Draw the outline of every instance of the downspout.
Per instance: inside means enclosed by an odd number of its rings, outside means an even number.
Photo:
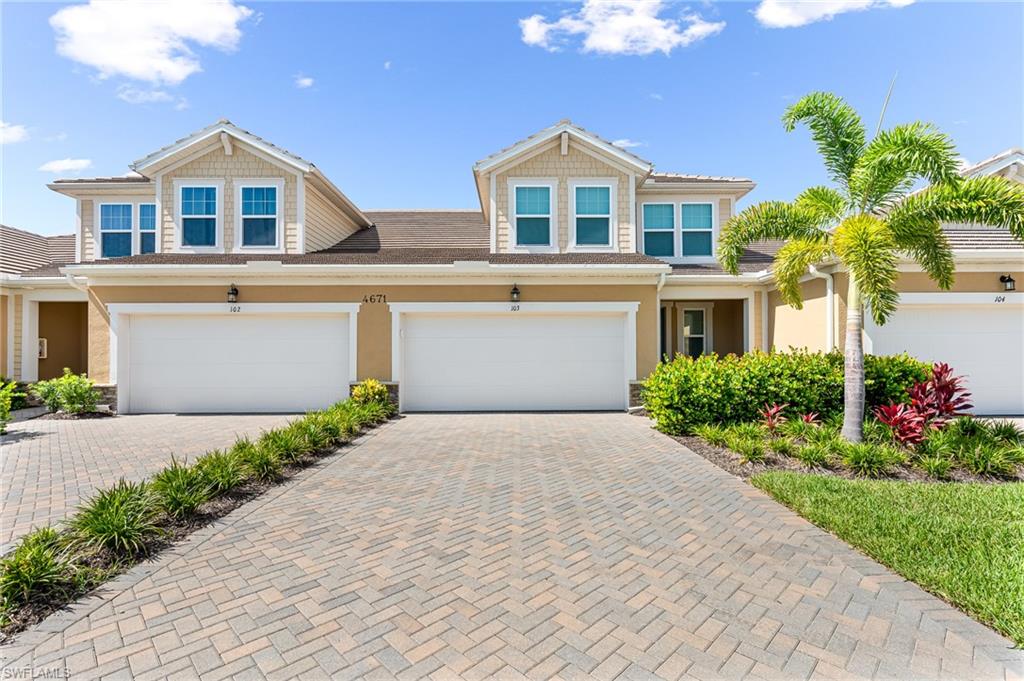
[[[69,285],[73,288],[87,294],[87,296],[89,292],[88,287],[81,284],[76,281],[73,274],[69,273],[65,273],[65,278]]]
[[[835,347],[834,298],[834,279],[831,274],[819,272],[812,264],[808,269],[811,276],[815,278],[824,279],[826,283],[826,320],[827,324],[826,333],[826,351],[832,351]]]

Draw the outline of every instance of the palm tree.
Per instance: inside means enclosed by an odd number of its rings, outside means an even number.
[[[878,131],[869,142],[858,113],[840,97],[823,91],[809,94],[787,109],[782,120],[787,132],[802,123],[808,127],[835,187],[817,186],[806,189],[792,202],[766,201],[743,210],[726,224],[719,239],[719,260],[727,272],[737,273],[740,256],[748,245],[763,240],[786,240],[774,257],[773,272],[782,300],[799,310],[802,306],[800,280],[812,264],[835,260],[848,271],[843,437],[856,443],[862,440],[865,392],[862,333],[865,307],[881,326],[897,307],[898,260],[905,255],[913,259],[943,290],[953,286],[955,260],[940,224],[944,222],[977,223],[1009,228],[1017,238],[1024,240],[1024,189],[1018,184],[997,176],[964,179],[958,172],[958,163],[952,140],[929,124],[917,122]],[[927,188],[912,193],[913,185],[922,180],[927,181]]]

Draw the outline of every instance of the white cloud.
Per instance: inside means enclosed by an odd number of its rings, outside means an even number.
[[[170,93],[164,90],[154,89],[142,89],[133,87],[129,85],[120,85],[117,90],[117,97],[122,100],[131,104],[140,104],[164,102],[172,101],[173,97]]]
[[[659,51],[667,55],[676,47],[684,47],[716,34],[725,28],[725,22],[708,22],[695,13],[682,14],[678,19],[659,16],[665,7],[663,0],[585,0],[581,9],[564,14],[551,22],[544,15],[536,14],[519,21],[523,42],[528,45],[541,47],[550,51],[557,51],[567,42],[570,36],[582,36],[581,51],[605,54],[646,55]]]
[[[48,172],[56,174],[63,173],[77,173],[90,167],[93,162],[89,159],[78,159],[67,158],[50,161],[39,167],[40,171]]]
[[[0,144],[8,144],[15,143],[27,140],[29,137],[28,129],[23,125],[0,121]]]
[[[313,86],[315,82],[314,78],[302,75],[303,74],[297,74],[294,78],[294,84],[296,88],[301,89],[305,89],[309,88]]]
[[[175,111],[181,111],[185,110],[189,108],[190,104],[187,98],[181,96],[174,106]]]
[[[117,76],[159,84],[177,85],[202,68],[193,46],[211,47],[226,52],[235,51],[242,36],[239,24],[253,15],[253,10],[229,0],[155,0],[151,2],[123,2],[119,0],[91,0],[87,3],[65,7],[49,18],[56,35],[58,54],[96,69],[101,79]]]
[[[43,141],[48,142],[61,142],[65,141],[68,137],[67,133],[62,131],[62,132],[57,133],[43,138]]]
[[[824,20],[830,20],[836,15],[852,11],[858,11],[881,7],[902,7],[912,4],[915,0],[814,0],[762,0],[753,13],[760,24],[769,28],[786,28],[797,27]]]
[[[383,64],[383,68],[386,70],[390,70],[392,66],[392,62],[390,61],[385,61]]]
[[[613,140],[612,143],[613,145],[625,149],[637,147],[646,146],[646,143],[641,142],[632,140],[627,138]]]
[[[662,101],[664,100],[664,96],[660,93],[650,93],[649,96],[652,99],[658,101]]]

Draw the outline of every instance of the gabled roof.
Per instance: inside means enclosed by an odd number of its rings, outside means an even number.
[[[368,253],[386,250],[418,248],[429,249],[451,249],[456,248],[489,249],[489,227],[480,210],[370,210],[365,213],[374,223],[370,228],[358,231],[332,247],[327,248],[324,252]]]
[[[567,119],[563,120],[503,149],[477,162],[474,166],[474,172],[478,173],[489,169],[507,160],[558,137],[564,133],[597,147],[606,153],[639,170],[644,173],[649,173],[653,167],[650,162],[624,149],[573,123]]]
[[[1020,148],[1010,148],[999,153],[989,158],[962,169],[959,173],[965,177],[972,177],[993,174],[1015,163],[1019,163],[1024,164],[1024,151]]]
[[[267,141],[260,137],[235,125],[225,118],[215,123],[176,141],[132,163],[130,167],[137,172],[144,174],[145,169],[189,147],[225,133],[303,172],[310,172],[314,167],[312,163]]]
[[[648,183],[665,184],[693,184],[716,183],[728,184],[735,183],[753,184],[752,179],[739,177],[723,176],[714,176],[694,174],[669,173],[665,172],[654,172],[648,178]]]
[[[0,224],[0,274],[19,274],[30,270],[55,264],[70,263],[75,259],[75,235],[45,236]]]

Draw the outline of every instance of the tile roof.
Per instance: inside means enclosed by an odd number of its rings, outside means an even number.
[[[781,241],[764,241],[753,244],[746,249],[739,263],[739,273],[752,273],[770,269],[774,255],[785,242]],[[698,275],[703,274],[714,275],[727,274],[718,262],[703,264],[692,263],[672,264],[672,274]]]
[[[724,176],[714,176],[694,174],[669,173],[665,172],[654,172],[648,177],[648,181],[652,180],[657,184],[716,183],[752,183],[753,181],[747,178]]]
[[[489,249],[489,228],[480,210],[372,210],[363,212],[374,224],[369,228],[358,231],[341,242],[325,250],[325,252],[375,252],[385,249],[408,248],[464,248]]]
[[[81,184],[104,183],[129,183],[136,184],[140,183],[144,184],[153,182],[150,178],[137,174],[107,177],[77,178],[67,178],[54,180],[53,184]]]
[[[955,226],[951,226],[943,229],[953,250],[1017,250],[1024,251],[1024,243],[1016,239],[1007,229],[989,228],[979,228]]]
[[[68,263],[74,260],[75,235],[45,236],[0,224],[0,273],[9,274],[18,274],[56,263]]]

